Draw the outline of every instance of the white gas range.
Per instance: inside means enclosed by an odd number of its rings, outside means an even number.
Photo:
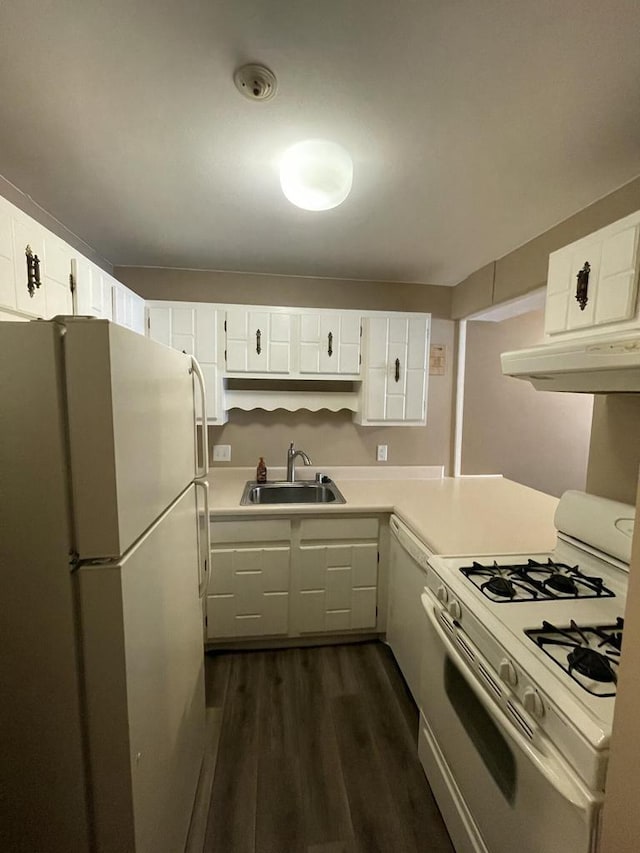
[[[519,850],[528,853],[590,853],[596,849],[614,707],[618,665],[623,639],[623,621],[635,508],[575,491],[564,494],[555,517],[559,541],[552,554],[490,555],[479,558],[430,556],[422,602],[428,620],[421,680],[421,724],[420,753],[422,762],[459,853],[509,853],[517,836]]]

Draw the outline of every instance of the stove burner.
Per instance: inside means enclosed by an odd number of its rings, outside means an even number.
[[[616,682],[617,678],[611,666],[610,660],[600,653],[591,648],[585,647],[577,647],[568,654],[567,659],[569,666],[569,675],[573,669],[588,678],[603,683],[607,683]]]
[[[593,695],[599,697],[615,697],[617,678],[617,671],[622,645],[624,620],[618,616],[615,625],[599,626],[579,626],[572,619],[569,627],[559,628],[546,621],[542,622],[542,628],[524,631],[527,635],[566,673],[584,689]]]
[[[494,594],[501,597],[512,599],[516,594],[516,590],[513,584],[509,579],[499,576],[495,576],[481,586],[481,589],[487,589]]]
[[[571,576],[558,572],[552,574],[547,580],[543,581],[543,586],[564,594],[574,596],[578,594],[578,588],[574,580]]]

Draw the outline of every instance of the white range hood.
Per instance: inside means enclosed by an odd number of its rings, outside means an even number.
[[[503,374],[530,381],[536,389],[549,391],[595,393],[640,393],[640,329],[635,331],[613,335],[586,337],[541,345],[533,348],[503,353],[501,359]]]

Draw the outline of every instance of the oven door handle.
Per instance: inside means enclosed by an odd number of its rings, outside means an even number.
[[[509,736],[545,778],[550,785],[566,800],[585,812],[592,806],[593,797],[579,781],[577,777],[572,779],[569,774],[573,772],[555,752],[541,752],[535,749],[499,709],[477,681],[470,671],[462,656],[453,645],[438,622],[436,611],[440,609],[431,595],[426,589],[421,596],[422,605],[431,624],[449,655],[454,661],[459,671],[498,728],[507,732]]]

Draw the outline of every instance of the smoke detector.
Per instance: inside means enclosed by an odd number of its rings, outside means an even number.
[[[255,101],[266,101],[271,99],[275,96],[277,88],[277,81],[275,75],[267,67],[257,64],[247,64],[237,69],[234,74],[234,81],[236,86],[241,93],[250,100]]]

